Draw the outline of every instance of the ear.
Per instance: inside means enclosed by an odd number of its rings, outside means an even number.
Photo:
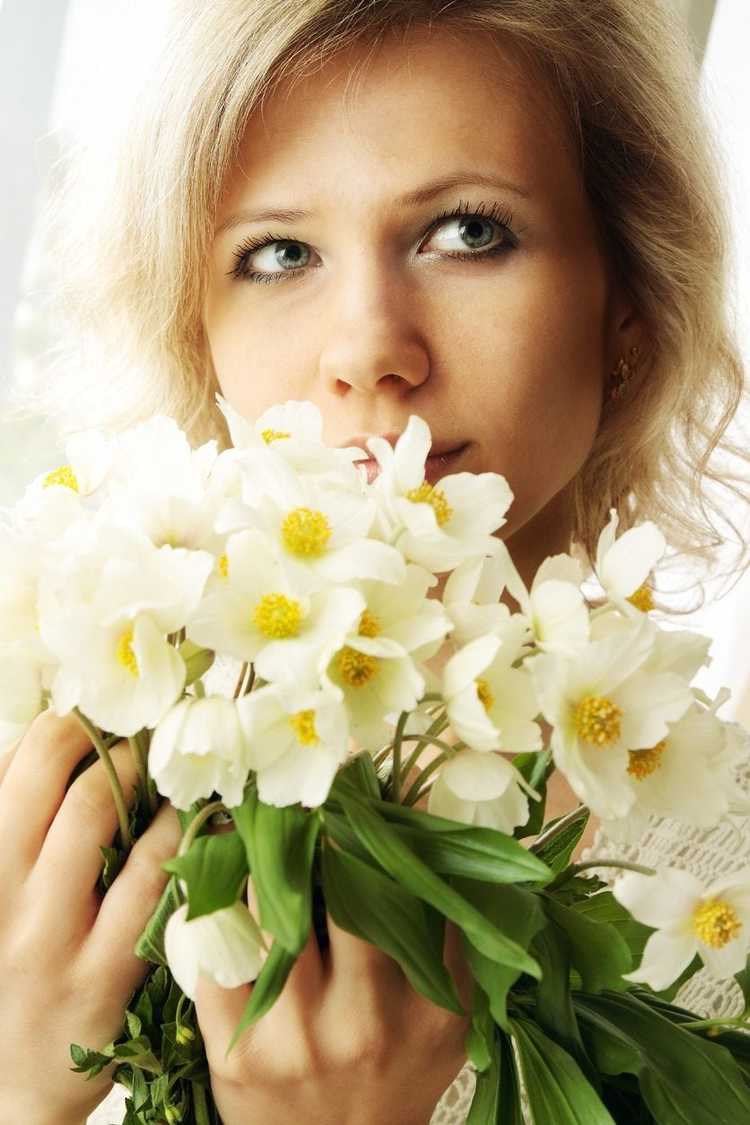
[[[650,349],[651,339],[646,321],[639,313],[632,298],[620,282],[611,279],[605,313],[605,379],[614,371],[621,357],[628,358],[631,347],[636,346],[640,349],[636,365],[642,368],[647,353]]]

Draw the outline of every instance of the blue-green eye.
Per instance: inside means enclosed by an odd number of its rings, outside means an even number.
[[[450,219],[456,219],[457,236],[471,247],[466,251],[446,251],[446,257],[457,259],[481,259],[506,252],[517,247],[518,239],[512,228],[513,216],[510,210],[493,203],[485,213],[485,204],[481,203],[471,211],[467,205],[459,203],[457,208],[444,212],[432,219],[425,233],[429,235]],[[310,247],[305,243],[269,232],[263,236],[246,239],[234,252],[234,265],[228,274],[236,279],[265,284],[303,276],[310,260]],[[266,272],[250,266],[251,259],[255,260],[266,247],[274,247],[273,253],[268,255],[268,267],[276,263],[282,267],[279,271]],[[497,235],[498,228],[504,236],[499,244],[489,245]]]

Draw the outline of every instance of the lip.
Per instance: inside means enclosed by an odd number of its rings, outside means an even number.
[[[425,462],[425,480],[433,485],[444,475],[450,472],[471,443],[466,442],[461,445],[448,450],[444,448],[441,452],[430,453]],[[380,472],[380,467],[376,459],[370,458],[355,462],[356,466],[364,468],[367,473],[367,483],[370,484],[376,479]]]

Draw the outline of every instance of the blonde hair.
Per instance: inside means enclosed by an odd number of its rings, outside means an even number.
[[[212,4],[178,1],[156,68],[124,127],[107,141],[77,146],[62,156],[45,218],[46,236],[63,268],[53,298],[60,334],[33,394],[33,408],[56,415],[64,432],[87,424],[125,426],[159,411],[173,415],[196,443],[213,436],[228,445],[227,430],[214,402],[217,384],[202,326],[204,287],[217,203],[226,176],[234,164],[247,119],[281,80],[297,80],[352,44],[377,45],[389,35],[419,24],[500,37],[542,71],[567,115],[589,197],[614,270],[647,327],[647,359],[622,401],[604,405],[598,436],[571,489],[573,540],[592,561],[611,505],[620,512],[620,531],[651,517],[677,552],[709,565],[724,541],[714,522],[716,516],[738,530],[712,491],[722,485],[746,503],[749,497],[730,482],[744,480],[716,462],[722,453],[748,463],[750,455],[726,436],[743,397],[743,364],[728,312],[731,232],[723,183],[728,178],[716,140],[698,100],[698,70],[683,23],[665,0],[382,0],[224,0]]]

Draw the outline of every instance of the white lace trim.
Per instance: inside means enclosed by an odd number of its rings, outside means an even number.
[[[649,866],[667,863],[690,871],[709,882],[750,862],[750,833],[747,816],[729,816],[711,830],[692,828],[672,819],[652,816],[640,842],[628,845],[610,841],[600,826],[591,845],[581,853],[581,860],[620,858]],[[675,1003],[688,1009],[702,1018],[715,1018],[736,1015],[742,1010],[743,996],[735,980],[717,981],[704,968],[693,976],[677,993]],[[475,1090],[477,1074],[473,1064],[468,1060],[441,1097],[430,1119],[429,1125],[464,1125],[469,1113]],[[209,693],[232,695],[241,663],[228,657],[219,657],[203,679]],[[107,1098],[87,1120],[86,1125],[121,1125],[124,1115],[125,1089],[116,1086]],[[737,770],[737,777],[750,794],[750,733],[734,723],[743,737],[748,755]],[[591,869],[611,885],[620,873],[615,868]],[[533,1125],[522,1079],[520,1084],[523,1116],[526,1125]]]

